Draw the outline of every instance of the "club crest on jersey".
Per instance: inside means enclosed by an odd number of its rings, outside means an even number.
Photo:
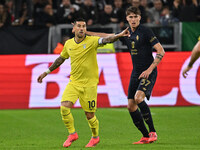
[[[86,44],[83,44],[83,48],[85,49],[86,48]]]

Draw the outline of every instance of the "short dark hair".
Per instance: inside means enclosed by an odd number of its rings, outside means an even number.
[[[77,18],[76,20],[75,18],[74,24],[76,24],[76,22],[81,21],[86,22],[85,19],[81,18]]]
[[[129,14],[133,13],[137,15],[141,15],[141,13],[139,9],[139,8],[131,6],[128,8],[127,8],[126,12],[126,16],[131,15]]]

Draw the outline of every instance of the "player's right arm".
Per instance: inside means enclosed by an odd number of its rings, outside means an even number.
[[[45,77],[51,72],[60,66],[65,60],[66,59],[60,56],[54,61],[54,62],[48,69],[47,71],[42,73],[37,79],[38,83],[42,83],[43,78]]]
[[[191,58],[189,63],[187,67],[185,68],[184,69],[182,73],[183,77],[186,78],[188,74],[187,73],[193,66],[194,62],[200,57],[200,39],[194,47],[192,51]]]
[[[68,49],[68,45],[70,45],[70,40],[69,40],[67,41],[66,41],[63,49],[60,55],[48,69],[48,70],[40,75],[37,80],[39,82],[37,83],[42,83],[43,78],[45,77],[51,72],[59,67],[65,60],[69,58],[69,55],[67,49]]]

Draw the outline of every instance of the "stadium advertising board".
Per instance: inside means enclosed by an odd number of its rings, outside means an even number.
[[[16,109],[39,108],[54,108],[59,107],[62,94],[69,80],[70,74],[70,61],[66,60],[59,68],[51,73],[44,79],[42,84],[37,84],[37,78],[41,73],[47,69],[58,56],[59,55],[0,55],[0,109]],[[190,52],[167,52],[161,63],[158,65],[158,75],[156,83],[150,99],[151,100],[146,102],[151,106],[181,106],[200,105],[200,68],[199,70],[200,59],[195,63],[187,78],[185,80],[181,74],[183,68],[187,65],[190,58]],[[127,105],[127,95],[129,80],[132,68],[131,59],[129,53],[117,53],[115,54],[98,54],[97,56],[99,68],[99,73],[100,79],[98,87],[98,107],[119,107]],[[80,107],[78,100],[74,107]]]

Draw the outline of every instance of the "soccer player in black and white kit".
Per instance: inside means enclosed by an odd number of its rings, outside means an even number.
[[[149,100],[153,87],[156,81],[157,75],[157,66],[160,62],[164,56],[165,52],[158,40],[150,29],[140,24],[141,17],[141,13],[139,9],[131,6],[126,11],[126,18],[129,24],[129,28],[130,36],[124,37],[120,39],[120,40],[125,42],[130,52],[132,60],[133,68],[130,80],[128,91],[128,109],[133,122],[138,129],[144,136],[137,142],[132,143],[135,144],[144,144],[151,143],[157,140],[157,135],[154,126],[150,110],[148,106],[145,101],[144,102],[145,97]],[[113,35],[111,34],[101,33],[87,32],[87,34],[93,35],[97,35],[102,37],[104,36]],[[154,47],[157,53],[154,60],[152,53]],[[144,119],[147,124],[149,128],[149,132],[144,123]]]

